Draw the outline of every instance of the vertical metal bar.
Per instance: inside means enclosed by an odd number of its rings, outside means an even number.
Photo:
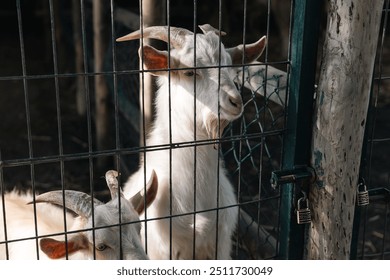
[[[62,158],[63,154],[63,143],[62,130],[61,113],[60,96],[59,91],[58,68],[58,62],[56,41],[55,38],[56,38],[55,34],[56,30],[55,28],[54,9],[53,1],[49,0],[50,21],[51,31],[52,52],[53,58],[53,66],[55,86],[56,105],[57,121],[57,129],[59,149],[60,163],[61,187],[64,192],[64,162]],[[64,226],[65,242],[69,241],[68,240],[67,231],[66,208],[64,206],[63,211]],[[68,252],[66,252],[66,259],[68,257]],[[66,251],[69,250],[66,245]]]
[[[112,60],[113,82],[114,107],[115,129],[115,145],[116,151],[119,151],[121,144],[120,140],[119,111],[118,87],[117,74],[117,70],[116,47],[116,40],[115,42],[116,35],[115,29],[114,10],[114,5],[113,0],[110,0],[110,8],[111,28],[111,32]],[[120,171],[120,154],[117,152],[114,162],[116,170]]]
[[[171,25],[170,20],[171,22],[170,15],[170,0],[167,0],[166,4],[167,6],[166,11],[167,9],[167,15],[168,37],[168,43],[167,47],[168,53],[168,65],[167,69],[168,73],[168,95],[169,117],[168,116],[169,123],[169,144],[172,145],[172,110],[171,87],[171,42],[170,44],[171,39],[171,35],[170,31]],[[173,212],[172,201],[173,197],[172,178],[173,173],[172,166],[172,158],[173,154],[170,146],[169,151],[169,194],[170,200],[169,198],[170,203],[169,208],[170,218],[169,222],[170,232],[170,247],[169,251],[170,259],[174,258],[173,257],[173,246],[172,241],[173,235],[172,230],[173,232],[173,225],[172,218]]]
[[[303,0],[295,0],[293,4],[293,21],[292,28],[290,93],[287,111],[288,117],[286,134],[284,139],[283,160],[282,169],[290,169],[298,165],[304,165],[309,163],[312,126],[311,122],[312,114],[313,99],[315,79],[320,10],[321,3],[319,1]],[[304,237],[304,231],[305,227],[296,223],[293,219],[294,215],[293,203],[294,195],[294,184],[287,184],[281,187],[281,214],[280,245],[279,258],[284,259],[303,259]]]
[[[263,171],[263,160],[265,141],[266,137],[262,137],[261,140],[261,144],[259,148],[259,158],[258,185],[258,193],[257,212],[257,233],[256,246],[258,247],[260,244],[261,240],[260,240],[261,220],[260,218],[261,214],[261,204],[262,194],[261,187],[263,184],[263,175],[262,177]]]
[[[93,151],[92,146],[92,117],[91,110],[90,105],[91,107],[91,102],[88,75],[88,54],[87,41],[86,26],[85,11],[85,7],[84,0],[80,0],[81,12],[81,25],[83,57],[84,69],[84,76],[85,96],[86,112],[87,122],[88,142],[89,162],[89,168],[90,188],[90,192],[92,197],[94,192],[93,183],[93,159],[91,155],[92,151]],[[95,234],[94,226],[95,228],[94,217],[94,209],[93,200],[91,200],[92,205],[91,209],[92,209],[92,227],[93,245],[95,249]],[[96,253],[94,249],[93,258],[96,259]]]
[[[19,30],[20,50],[22,66],[23,83],[26,119],[27,137],[28,142],[29,158],[32,159],[33,157],[33,147],[32,142],[31,123],[30,108],[29,99],[29,95],[27,79],[27,74],[25,54],[24,38],[23,31],[22,16],[21,5],[20,0],[17,0],[16,2],[18,25]],[[30,167],[31,185],[32,189],[32,193],[35,194],[35,171],[34,164],[31,162]],[[35,195],[33,195],[33,202],[34,221],[35,235],[38,235],[36,212]],[[38,237],[36,240],[36,245],[37,259],[39,259],[39,250]]]
[[[241,211],[241,207],[240,202],[241,198],[240,194],[241,194],[241,170],[242,148],[242,141],[239,141],[238,156],[237,166],[238,172],[237,196],[238,211],[237,216],[237,223],[239,226],[241,216],[240,211]],[[245,39],[246,31],[245,33],[246,27],[245,25],[246,21],[246,13],[247,1],[245,0],[243,4],[244,5],[243,12],[243,34],[242,43],[245,50]],[[240,249],[238,245],[240,241],[240,233],[238,230],[236,233],[236,237],[235,237],[237,245],[235,249],[235,254],[237,257],[239,253],[239,249]],[[243,115],[240,120],[240,134],[242,135],[244,130],[243,127],[245,120]],[[245,81],[245,65],[242,65],[241,69],[242,73],[242,81]],[[244,87],[245,86],[241,85],[240,92],[241,96],[243,95]],[[234,147],[234,143],[232,143],[233,148]],[[243,61],[242,64],[244,64]]]
[[[194,168],[193,172],[194,184],[193,188],[194,192],[193,209],[194,213],[193,218],[193,245],[192,243],[193,249],[193,259],[196,259],[196,216],[197,190],[196,186],[197,182],[196,178],[197,178],[196,170],[197,166],[197,148],[196,144],[197,138],[196,134],[197,132],[196,115],[196,111],[197,105],[196,107],[197,96],[196,85],[197,87],[196,79],[197,75],[196,74],[193,76],[194,94],[193,104],[194,108],[194,113],[193,118],[194,122],[193,127],[194,131],[193,135],[194,139],[193,140],[195,144],[193,148],[194,156]],[[196,41],[197,19],[197,0],[194,0],[193,7],[194,7],[193,12],[193,17],[194,49],[194,71],[196,72],[197,63],[196,46]]]
[[[139,96],[140,100],[141,114],[140,118],[142,119],[141,123],[142,127],[141,126],[142,135],[140,135],[142,144],[145,148],[146,144],[146,127],[145,106],[145,82],[144,61],[144,57],[142,54],[140,57],[139,66],[140,72],[139,76],[140,82],[139,86],[140,88],[140,94]],[[144,42],[143,35],[144,21],[143,16],[144,12],[143,9],[144,5],[143,0],[139,0],[140,18],[140,28],[141,34],[140,45],[141,53],[144,54]],[[147,224],[147,211],[145,208],[144,234],[144,244],[145,252],[148,253],[147,230],[148,229]],[[147,182],[146,175],[146,149],[143,149],[143,155],[144,160],[143,164],[144,182],[144,193],[146,193],[146,186]],[[145,198],[146,200],[146,195]]]
[[[114,5],[113,0],[110,0],[110,13],[111,35],[112,59],[113,84],[114,108],[115,133],[115,148],[118,152],[121,146],[120,142],[119,129],[119,105],[117,85],[117,78],[116,55],[115,32],[114,9]],[[121,259],[123,259],[123,252],[122,243],[123,245],[122,236],[122,225],[120,192],[122,191],[118,187],[118,203],[120,211],[118,212],[120,213],[118,218],[119,222],[119,230],[120,250],[119,254]],[[120,173],[120,154],[117,152],[114,158],[115,169]],[[118,178],[119,184],[121,186],[120,178]],[[145,214],[146,216],[146,209]]]
[[[241,209],[240,202],[241,198],[240,196],[241,192],[242,178],[242,170],[241,168],[243,148],[243,140],[240,140],[238,149],[238,181],[237,192],[238,212],[238,216],[237,223],[239,226],[241,215],[240,216]],[[247,1],[245,0],[243,2],[243,19],[242,38],[243,52],[245,52],[246,33],[247,11]],[[241,118],[240,127],[240,134],[243,135],[245,130],[245,118],[244,113]],[[245,56],[243,53],[241,62],[242,64],[242,81],[245,81],[244,76],[245,78]],[[237,230],[236,239],[238,245],[240,234]],[[236,246],[236,255],[238,256],[239,247],[240,246]],[[240,94],[243,95],[244,87],[242,85]]]
[[[381,259],[384,260],[385,258],[385,251],[386,245],[388,221],[389,213],[389,202],[387,199],[386,202],[385,209],[386,207],[385,216],[386,218],[384,220],[384,231],[382,241],[382,250]]]
[[[6,211],[5,198],[5,193],[6,191],[4,183],[3,170],[3,164],[1,154],[1,148],[0,150],[0,186],[1,200],[2,210],[1,208],[2,213],[3,227],[4,240],[0,240],[5,242],[4,246],[5,248],[5,259],[8,260],[9,258],[9,253],[7,227]]]
[[[221,38],[222,18],[222,0],[219,1],[218,16],[218,22],[219,38],[218,61],[218,87],[217,91],[218,95],[218,123],[220,123],[220,102],[219,95],[220,97],[221,75],[221,60],[222,42]],[[217,163],[217,168],[216,172],[217,180],[216,189],[217,187],[216,202],[216,223],[215,228],[216,226],[215,247],[215,259],[218,259],[218,247],[219,237],[218,239],[219,231],[219,207],[220,185],[220,161],[218,158]],[[221,133],[220,126],[217,127],[219,127],[218,133],[218,137],[220,140],[221,136]],[[220,143],[218,146],[219,152],[221,148],[221,147]],[[219,158],[219,153],[217,155]]]

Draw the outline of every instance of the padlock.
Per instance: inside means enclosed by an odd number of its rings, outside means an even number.
[[[297,204],[296,214],[297,216],[297,223],[300,224],[306,224],[311,223],[311,212],[309,208],[309,202],[306,196],[305,194],[305,196],[298,199]]]
[[[369,193],[368,193],[366,185],[364,183],[360,183],[358,184],[357,195],[357,205],[360,206],[364,206],[369,204]]]

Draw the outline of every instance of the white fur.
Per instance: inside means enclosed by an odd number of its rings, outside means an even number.
[[[5,231],[4,226],[6,223],[6,228],[9,254],[8,259],[23,259],[30,260],[37,259],[39,253],[39,259],[50,259],[40,248],[37,253],[37,245],[35,236],[39,236],[60,233],[64,233],[64,213],[62,208],[46,203],[40,203],[36,205],[37,228],[38,232],[35,233],[33,204],[28,204],[33,199],[31,194],[19,194],[14,191],[4,195],[6,215],[6,221],[4,224],[3,213],[3,203],[0,195],[0,259],[6,259]],[[122,225],[122,246],[124,259],[148,259],[141,244],[140,229],[141,227],[139,223]],[[95,229],[95,247],[104,244],[108,246],[104,251],[96,251],[96,259],[119,259],[119,225],[114,227]],[[119,214],[118,199],[114,199],[106,204],[96,206],[94,212],[95,221],[94,228],[110,225],[119,224]],[[68,234],[68,241],[75,236],[85,236],[89,242],[88,248],[81,250],[69,255],[69,259],[93,259],[94,255],[93,238],[91,230],[83,232]],[[87,219],[80,217],[76,217],[68,213],[66,216],[67,230],[69,231],[92,228],[92,218]],[[122,223],[134,221],[139,221],[139,216],[129,201],[122,198],[121,205]],[[64,240],[64,234],[60,234],[50,237],[57,240]],[[12,242],[16,239],[33,238],[28,240]]]
[[[14,191],[5,195],[6,220],[7,232],[7,240],[16,240],[36,236],[34,224],[34,218],[33,205],[27,205],[28,202],[32,201],[32,197],[31,194],[19,194]],[[60,208],[47,204],[41,204],[37,209],[38,225],[39,223],[38,232],[39,235],[54,233],[59,233],[64,231],[63,212]],[[37,259],[36,242],[35,238],[28,240],[8,243],[9,257],[11,259]],[[3,211],[3,205],[0,198],[0,242],[5,242]],[[6,259],[6,245],[4,243],[0,245],[0,259]],[[75,220],[69,213],[66,216],[68,228],[72,228]],[[41,250],[39,253],[39,259],[49,259]]]
[[[231,259],[232,235],[236,227],[238,213],[237,202],[232,185],[227,177],[223,162],[214,144],[193,147],[179,148],[148,152],[142,161],[139,170],[129,178],[124,188],[124,195],[130,196],[140,184],[144,184],[144,166],[146,166],[146,179],[150,176],[151,170],[155,170],[159,179],[159,191],[155,203],[147,210],[147,218],[165,217],[190,213],[197,211],[207,211],[196,214],[195,225],[193,214],[147,222],[147,254],[152,259],[194,259]],[[220,135],[216,126],[210,128],[210,121],[218,119],[218,114],[222,120],[229,122],[236,119],[242,114],[243,108],[242,99],[233,82],[236,72],[230,68],[216,68],[196,69],[196,117],[194,121],[194,77],[186,77],[185,70],[171,71],[170,78],[171,112],[169,110],[169,81],[167,72],[159,74],[156,107],[156,118],[152,129],[146,142],[147,146],[204,140],[209,140],[215,131],[214,137]],[[184,40],[185,44],[181,49],[171,49],[171,67],[176,68],[227,65],[233,64],[231,58],[222,44],[219,64],[219,37],[212,31],[196,35],[196,65],[194,65],[194,44],[193,35],[187,35]],[[217,211],[213,210],[217,207],[234,206]],[[196,171],[194,160],[194,153],[196,153]],[[194,139],[194,128],[196,128],[196,139]],[[196,203],[194,204],[194,193],[196,193]],[[141,236],[145,236],[144,227]],[[192,246],[195,238],[195,248]]]

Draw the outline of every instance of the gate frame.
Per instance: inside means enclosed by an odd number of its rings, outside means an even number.
[[[293,7],[291,35],[289,92],[287,114],[286,133],[284,137],[282,167],[283,170],[292,170],[297,167],[302,166],[308,166],[310,162],[313,106],[317,60],[317,53],[322,1],[300,0],[293,0]],[[278,255],[280,259],[303,259],[304,255],[304,245],[305,225],[299,225],[296,223],[294,210],[297,190],[296,185],[298,184],[288,183],[281,186],[280,219],[280,246]]]

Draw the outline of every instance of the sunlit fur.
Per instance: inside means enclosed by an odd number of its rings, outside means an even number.
[[[31,194],[19,194],[14,191],[4,195],[6,214],[6,227],[8,243],[9,259],[24,259],[28,260],[37,259],[39,253],[39,259],[49,259],[47,255],[39,249],[37,253],[37,246],[36,239],[32,239],[24,241],[11,242],[13,240],[27,238],[33,238],[38,234],[39,236],[64,232],[64,212],[62,208],[51,204],[45,203],[36,204],[37,234],[35,233],[33,204],[28,204],[33,199]],[[97,229],[94,231],[95,237],[95,242],[93,242],[93,234],[91,230],[66,235],[69,240],[79,235],[87,244],[87,249],[80,250],[68,256],[71,259],[120,259],[120,243],[119,226]],[[121,197],[121,223],[129,223],[122,226],[122,245],[123,259],[148,259],[141,244],[139,216],[129,201]],[[95,207],[94,212],[94,227],[98,228],[103,226],[119,224],[119,199],[113,199],[107,203]],[[92,218],[87,219],[80,217],[75,217],[67,211],[66,218],[67,230],[70,231],[92,228]],[[4,228],[3,211],[2,199],[0,195],[0,242],[5,242]],[[0,259],[6,259],[6,245],[0,244]],[[59,240],[64,240],[64,233],[50,237]],[[101,251],[94,249],[105,243],[105,249]]]
[[[193,147],[178,148],[147,152],[138,171],[130,177],[124,188],[125,195],[129,196],[135,191],[135,187],[144,183],[144,164],[146,168],[146,177],[150,177],[151,169],[155,170],[159,179],[159,191],[155,203],[147,210],[147,218],[164,217],[189,213],[196,211],[206,211],[195,215],[191,214],[183,216],[147,222],[147,254],[152,259],[215,259],[231,259],[232,235],[236,227],[238,215],[237,203],[233,188],[227,176],[223,161],[219,156],[219,152],[214,144]],[[164,71],[159,72],[158,84],[159,88],[156,96],[156,118],[146,142],[147,146],[206,140],[219,136],[223,132],[218,129],[218,116],[223,120],[232,121],[241,116],[243,108],[242,99],[233,82],[235,72],[229,68],[196,69],[196,75],[188,77],[185,70]],[[196,35],[196,66],[194,62],[194,35],[186,35],[185,44],[181,49],[171,49],[171,68],[175,68],[231,65],[231,58],[219,41],[219,37],[213,31]],[[208,211],[216,207],[234,206],[226,209]],[[194,91],[194,78],[196,78],[196,91]],[[196,100],[196,111],[194,107],[194,100]],[[141,238],[146,235],[142,231]],[[169,105],[169,92],[171,100]]]

